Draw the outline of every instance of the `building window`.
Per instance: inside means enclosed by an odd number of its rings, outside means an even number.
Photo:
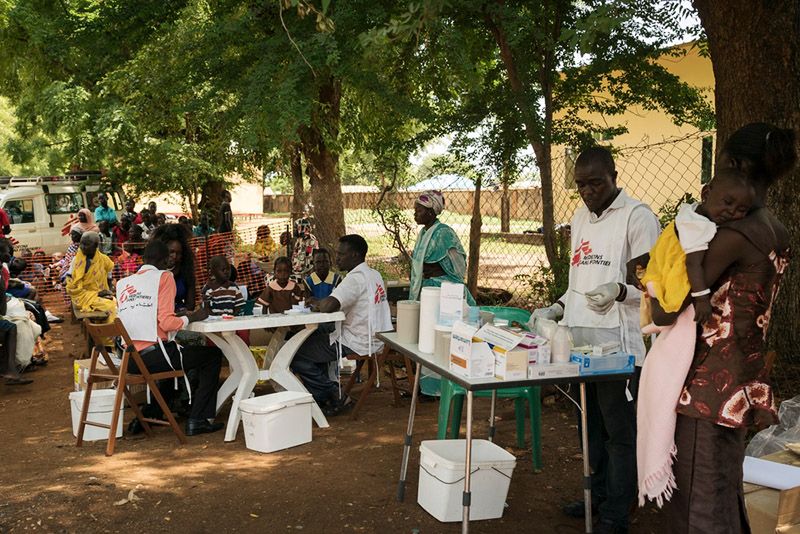
[[[564,168],[565,166],[564,187],[567,189],[576,189],[575,176],[575,165],[577,157],[577,153],[575,149],[568,147],[565,149]]]
[[[606,132],[592,132],[592,138],[597,142],[607,142],[612,140],[614,136],[613,134]]]
[[[705,184],[711,181],[713,173],[713,136],[707,136],[702,138],[701,159],[701,184]]]

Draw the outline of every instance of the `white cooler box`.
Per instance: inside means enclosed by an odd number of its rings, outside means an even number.
[[[112,412],[117,389],[93,389],[88,412],[87,420],[109,425],[111,424]],[[84,391],[76,391],[69,394],[72,417],[72,425],[73,435],[77,438],[84,398]],[[109,436],[109,430],[107,429],[87,424],[85,427],[83,441],[107,440]],[[122,437],[123,432],[124,406],[121,406],[116,432],[116,438]]]
[[[454,440],[429,440],[421,442],[421,451],[418,491],[418,503],[435,518],[443,522],[462,521],[462,498],[465,467],[466,439]],[[516,461],[514,456],[502,448],[486,440],[472,439],[471,476],[471,495],[470,520],[494,519],[502,517],[506,498]]]
[[[240,401],[239,408],[241,412],[246,444],[246,448],[260,452],[273,452],[310,442],[312,438],[312,420],[311,411],[313,403],[313,398],[311,394],[307,393],[285,391],[277,393],[260,396]]]

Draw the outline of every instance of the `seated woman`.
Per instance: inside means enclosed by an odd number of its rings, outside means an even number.
[[[5,379],[4,384],[9,386],[30,384],[34,381],[21,376],[17,367],[16,330],[16,325],[12,322],[4,319],[0,319],[0,375]],[[4,296],[0,300],[0,316],[5,316],[7,303]]]
[[[79,227],[83,232],[92,231],[98,231],[98,227],[93,218],[92,213],[88,208],[83,208],[78,211],[77,215],[78,221],[71,228]]]
[[[195,309],[196,292],[195,259],[191,246],[191,234],[186,225],[178,224],[163,224],[154,230],[151,240],[159,240],[167,244],[169,251],[168,268],[174,276],[176,287],[175,310],[179,312]]]
[[[261,225],[257,229],[256,239],[253,248],[254,255],[260,260],[264,261],[268,261],[271,256],[278,250],[278,246],[272,238],[270,228],[266,225]]]
[[[438,218],[444,208],[444,198],[440,191],[425,191],[416,201],[414,214],[415,222],[423,227],[419,234],[412,255],[412,261],[409,300],[419,300],[422,287],[439,287],[444,282],[465,284],[466,264],[466,254],[456,233],[451,227],[440,222]],[[475,305],[475,300],[465,286],[465,297],[469,305]]]
[[[67,275],[66,290],[76,309],[82,312],[99,311],[109,313],[108,322],[112,322],[116,315],[116,301],[109,285],[114,264],[110,258],[98,251],[100,241],[99,236],[96,232],[87,232],[82,235],[80,242],[80,247],[70,267]]]

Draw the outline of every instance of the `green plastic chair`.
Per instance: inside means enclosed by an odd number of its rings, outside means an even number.
[[[257,299],[249,299],[245,301],[245,304],[243,308],[240,312],[240,315],[248,316],[253,314],[253,310]]]
[[[525,447],[525,426],[526,414],[524,404],[527,400],[530,421],[531,433],[532,464],[535,471],[542,471],[541,442],[541,416],[540,387],[517,387],[497,390],[497,398],[514,399],[517,437],[517,445],[520,449]],[[460,386],[442,376],[440,387],[441,391],[438,421],[438,439],[459,438],[461,419],[466,391]],[[506,307],[488,307],[481,307],[481,310],[494,313],[496,318],[517,322],[524,326],[530,318],[530,312],[518,308]],[[474,397],[491,397],[491,391],[479,391],[473,393]],[[448,423],[451,423],[450,433],[448,431]],[[451,403],[452,405],[452,420],[451,416]]]

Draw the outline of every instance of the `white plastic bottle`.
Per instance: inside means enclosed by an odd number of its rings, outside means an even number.
[[[553,363],[569,363],[570,359],[571,345],[571,338],[568,325],[559,325],[551,341],[552,351],[551,357]]]

